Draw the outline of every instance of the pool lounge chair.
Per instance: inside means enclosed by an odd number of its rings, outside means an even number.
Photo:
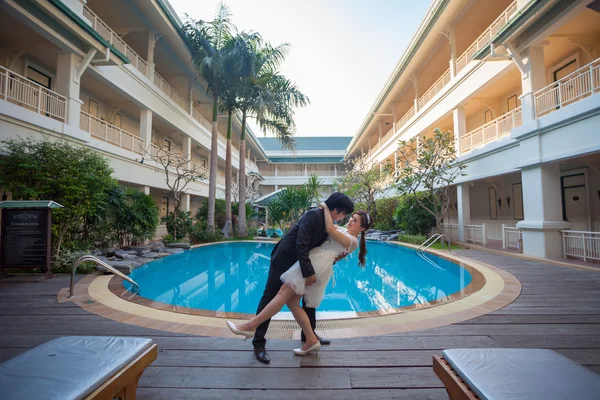
[[[451,400],[519,400],[524,399],[563,400],[590,400],[600,398],[600,376],[562,355],[551,350],[539,349],[513,349],[488,348],[484,349],[451,349],[442,351],[442,356],[433,356],[433,370],[444,385]]]
[[[41,399],[108,399],[135,400],[138,381],[147,366],[157,358],[157,345],[152,343],[152,339],[132,337],[66,336],[45,343],[5,362],[0,365],[0,399],[22,400]]]

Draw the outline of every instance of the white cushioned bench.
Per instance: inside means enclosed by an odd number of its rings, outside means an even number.
[[[517,349],[488,348],[484,349],[451,349],[442,351],[442,357],[434,356],[433,363],[434,372],[444,384],[451,400],[473,399],[490,400],[519,400],[523,399],[558,400],[595,400],[600,398],[600,376],[555,351],[542,349]]]
[[[45,399],[113,399],[113,397],[130,400],[134,399],[138,381],[146,367],[157,358],[157,346],[148,338],[131,337],[65,336],[45,343],[5,362],[0,365],[0,399],[22,400]]]

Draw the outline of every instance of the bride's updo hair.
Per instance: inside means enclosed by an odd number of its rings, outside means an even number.
[[[366,262],[365,258],[367,253],[365,236],[367,231],[369,230],[373,222],[368,212],[362,210],[358,210],[355,214],[359,216],[360,224],[364,230],[360,233],[359,252],[358,258],[360,267],[364,267]]]

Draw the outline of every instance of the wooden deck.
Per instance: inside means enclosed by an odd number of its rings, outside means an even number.
[[[432,355],[440,353],[442,349],[456,347],[533,347],[554,349],[600,374],[600,273],[517,259],[509,256],[465,249],[461,254],[505,269],[521,281],[524,290],[518,300],[497,312],[458,324],[422,331],[394,335],[334,340],[331,346],[325,346],[318,356],[295,357],[290,350],[300,342],[269,340],[268,347],[272,359],[271,366],[264,366],[254,360],[250,342],[234,339],[198,337],[158,331],[120,323],[91,314],[70,302],[58,304],[56,298],[58,291],[69,284],[65,275],[49,281],[36,282],[35,276],[19,276],[0,281],[0,361],[4,361],[30,348],[61,335],[132,335],[153,337],[159,347],[159,357],[146,371],[141,380],[137,396],[141,399],[331,399],[447,399],[445,391],[432,371]]]

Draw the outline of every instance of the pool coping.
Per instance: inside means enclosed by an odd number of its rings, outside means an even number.
[[[495,311],[508,305],[520,295],[522,285],[513,275],[489,264],[469,259],[443,251],[428,249],[427,252],[459,264],[473,275],[471,287],[479,273],[485,279],[481,288],[452,301],[436,301],[424,306],[412,306],[404,307],[391,313],[366,313],[355,318],[337,319],[321,319],[317,321],[317,332],[325,337],[334,338],[378,335],[414,331],[447,325],[473,318]],[[62,289],[58,296],[59,301],[73,300],[76,304],[89,311],[117,321],[149,328],[207,336],[234,337],[225,325],[224,318],[241,321],[237,315],[208,315],[182,312],[181,307],[167,305],[167,309],[155,308],[152,299],[137,303],[121,297],[113,292],[114,287],[120,283],[113,275],[89,275],[79,281],[74,289],[75,295],[72,299],[67,299],[68,289]],[[281,320],[272,320],[267,337],[283,339],[299,339],[299,327],[295,321]],[[417,246],[392,242],[391,244],[417,249]],[[215,242],[194,247],[208,246]],[[263,243],[268,241],[254,241]]]

